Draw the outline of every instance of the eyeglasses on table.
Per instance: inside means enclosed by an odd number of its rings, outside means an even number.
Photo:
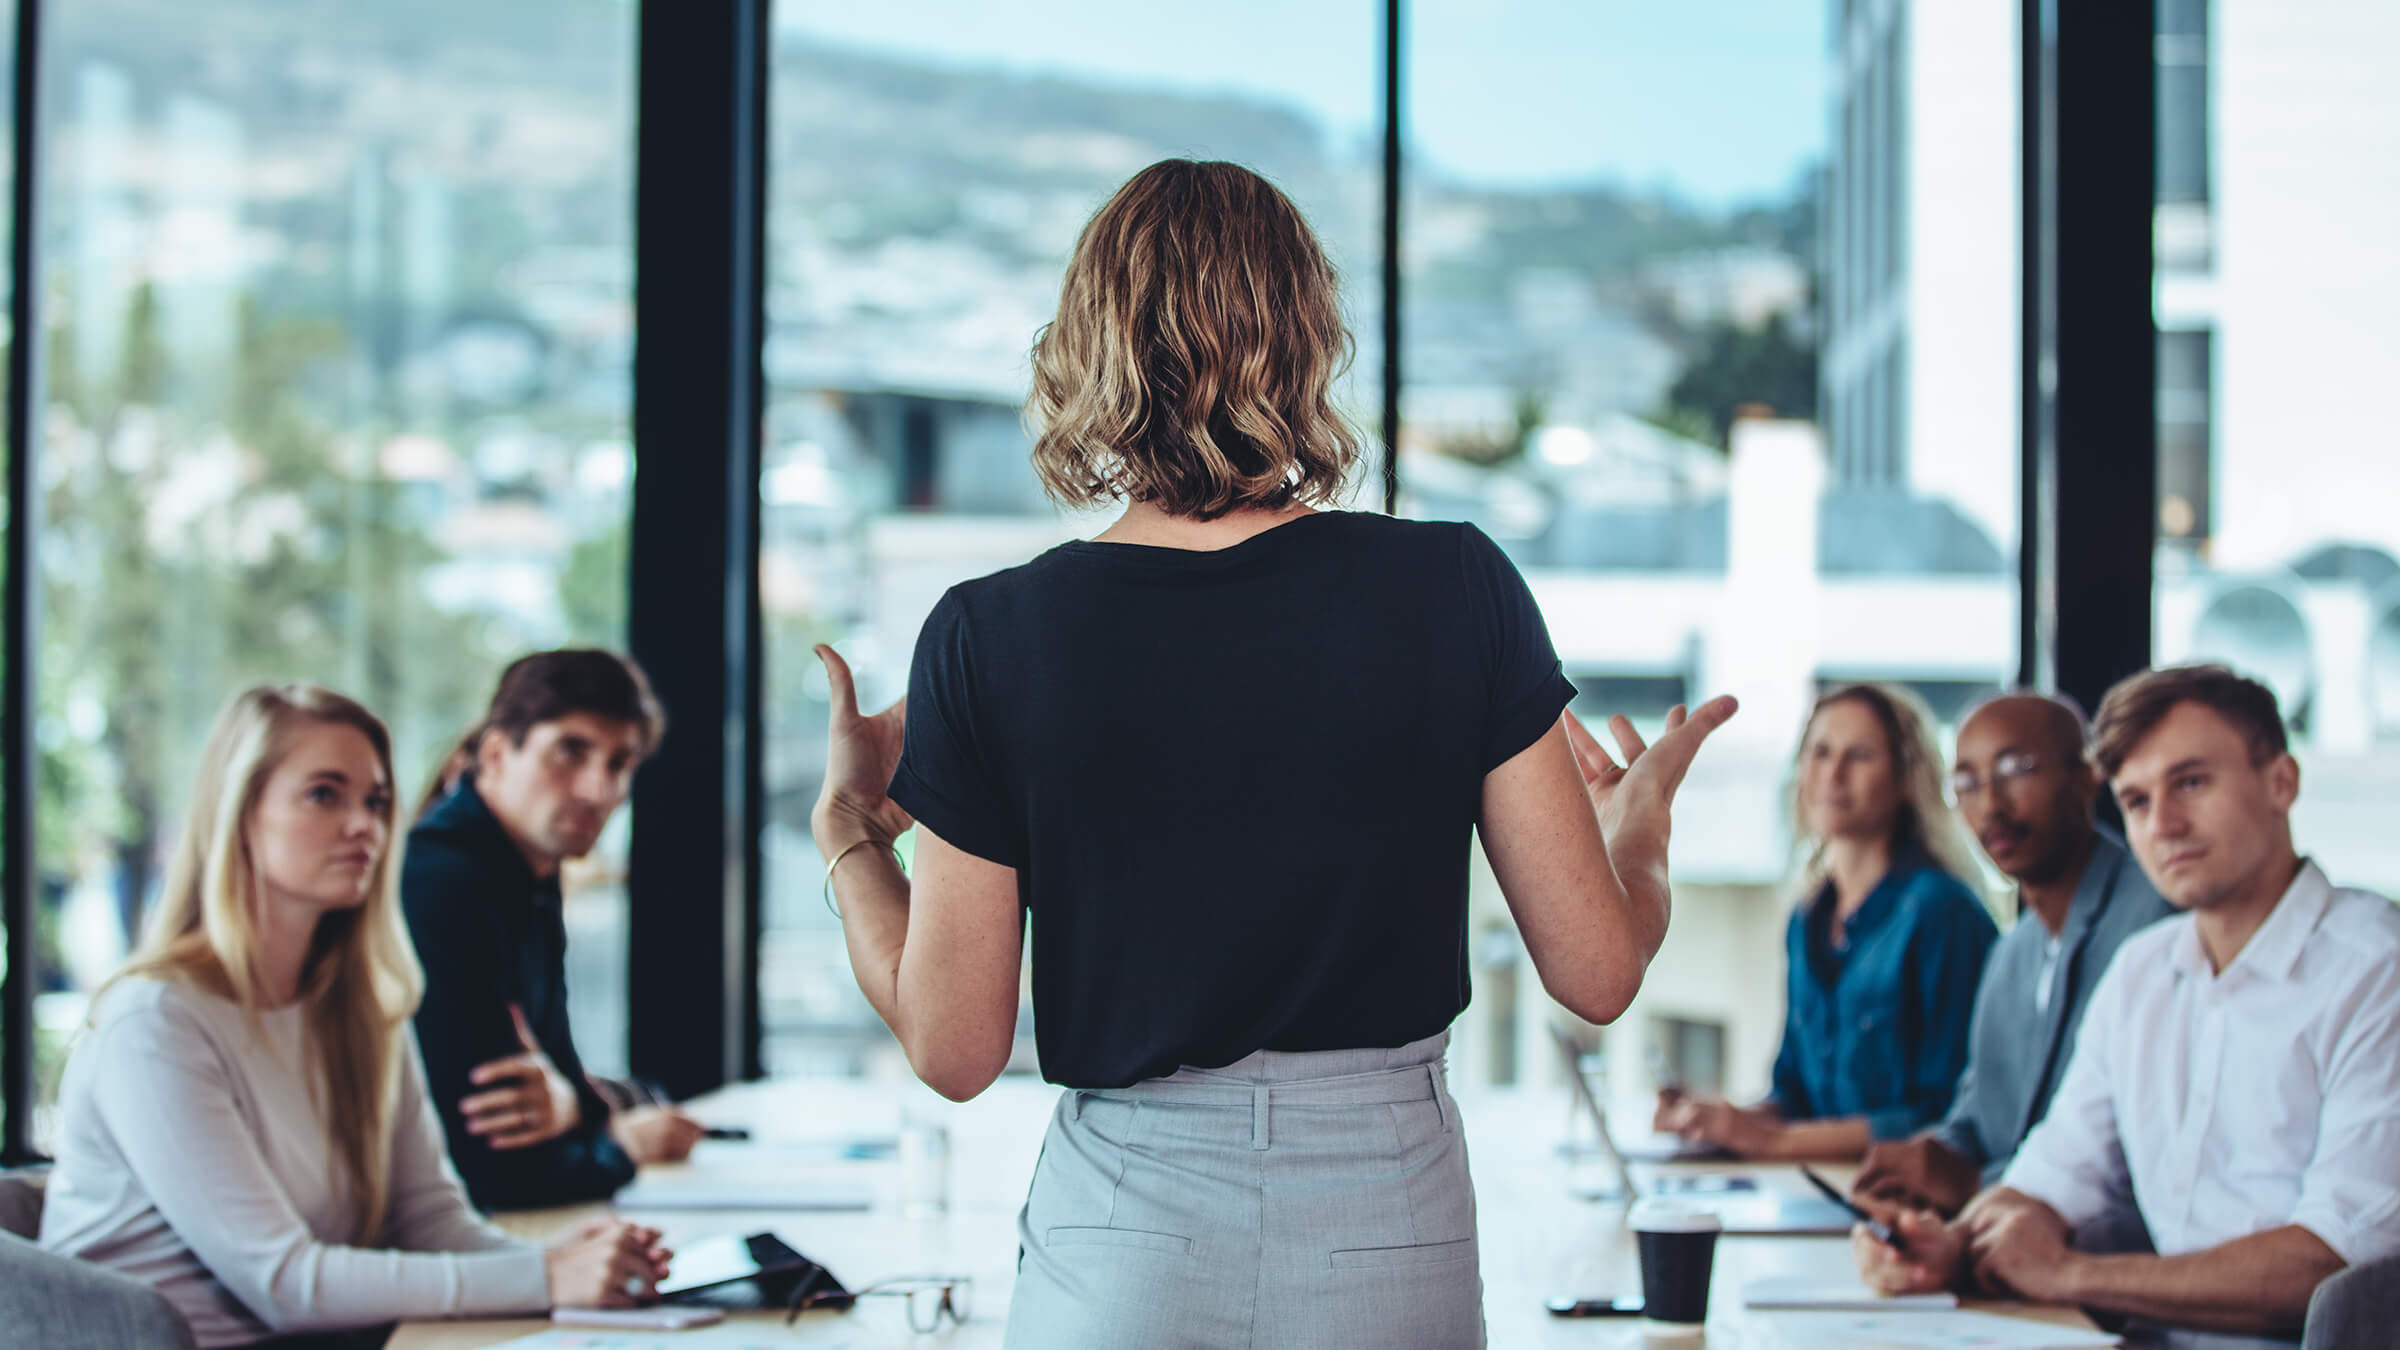
[[[858,1299],[876,1297],[903,1299],[911,1330],[924,1335],[938,1330],[945,1319],[954,1324],[963,1324],[970,1318],[971,1278],[935,1276],[893,1278],[873,1283],[856,1290],[816,1287],[824,1283],[825,1273],[820,1266],[795,1288],[787,1306],[786,1325],[792,1324],[801,1312],[818,1307],[847,1309]]]

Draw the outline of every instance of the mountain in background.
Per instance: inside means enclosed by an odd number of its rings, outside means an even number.
[[[243,239],[240,286],[269,314],[337,316],[381,368],[399,370],[464,322],[529,332],[556,369],[526,394],[570,384],[597,408],[629,373],[636,11],[600,0],[437,0],[401,5],[86,0],[56,16],[45,97],[56,167],[43,220],[51,269],[166,265],[153,247],[93,262],[94,211],[158,220],[195,188],[172,124],[209,126],[236,186],[222,192]],[[1340,146],[1300,107],[1246,95],[1152,91],[1088,78],[981,70],[780,35],[770,86],[770,369],[789,386],[905,390],[1012,403],[1021,392],[1024,348],[1055,307],[1057,275],[1082,223],[1113,188],[1141,166],[1171,154],[1233,159],[1270,176],[1309,214],[1345,275],[1362,370],[1379,360],[1381,189],[1377,146]],[[1572,412],[1654,409],[1686,366],[1710,352],[1708,287],[1662,286],[1653,264],[1744,251],[1814,270],[1813,181],[1803,176],[1788,201],[1722,214],[1611,185],[1494,191],[1428,174],[1406,179],[1408,375],[1434,409],[1489,430],[1535,402]],[[96,131],[129,139],[111,182],[87,181]]]

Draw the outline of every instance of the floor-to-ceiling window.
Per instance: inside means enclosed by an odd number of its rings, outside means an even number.
[[[122,959],[159,887],[210,720],[229,696],[253,681],[312,679],[361,698],[392,726],[404,813],[514,654],[567,641],[620,643],[624,619],[631,342],[633,6],[604,0],[514,0],[507,5],[56,0],[45,6],[42,409],[38,666],[39,1025],[45,1097],[90,991]],[[595,1069],[623,1065],[622,828],[572,879],[567,911],[582,1048]]]
[[[2154,637],[2159,660],[2221,659],[2265,681],[2278,695],[2304,774],[2294,818],[2298,844],[2343,883],[2400,891],[2400,845],[2387,825],[2400,768],[2400,517],[2400,466],[2379,392],[2400,355],[2400,276],[2376,221],[2400,204],[2388,166],[2400,151],[2400,104],[2375,55],[2400,39],[2400,10],[2330,0],[2165,0],[2157,7],[2158,137],[2156,318],[2160,329],[2158,553]]]
[[[0,107],[14,109],[15,95],[17,5],[11,0],[0,6]],[[13,200],[16,172],[14,136],[0,138],[0,200]],[[13,342],[13,310],[9,276],[0,276],[0,352]],[[5,899],[0,897],[0,981],[4,981],[9,969],[9,912]],[[0,256],[8,256],[14,245],[12,210],[0,224]],[[9,1104],[4,1093],[0,1093],[0,1150],[13,1137],[8,1118]],[[13,365],[0,360],[0,407],[5,407],[11,391],[9,381]],[[8,643],[0,639],[0,670],[16,656]],[[0,476],[0,509],[5,509],[6,481]],[[7,801],[6,779],[0,777],[0,805]],[[12,1016],[11,1010],[0,1004],[0,1019]],[[7,453],[14,454],[14,446],[0,446]],[[0,563],[0,576],[4,576],[5,563]]]
[[[1654,732],[1671,705],[1732,691],[1745,707],[1694,768],[1678,818],[1675,926],[1637,1005],[1605,1039],[1610,1091],[1631,1106],[1659,1072],[1739,1096],[1763,1090],[1783,1019],[1776,978],[1725,979],[1724,971],[1779,972],[1793,867],[1789,769],[1810,701],[1831,683],[1888,680],[1920,692],[1947,729],[1973,700],[2007,682],[2016,666],[2016,98],[2013,14],[1996,6],[1753,3],[1708,9],[1422,0],[1410,6],[1400,461],[1403,512],[1476,521],[1526,572],[1591,723],[1618,711]],[[1473,895],[1478,989],[1456,1052],[1479,1081],[1551,1072],[1543,1000],[1488,872]]]
[[[1653,725],[1672,702],[1729,687],[1751,707],[1689,788],[1711,828],[1689,832],[1677,863],[1691,897],[1639,1033],[1668,1053],[1714,1035],[1729,1090],[1761,1083],[1781,1014],[1772,992],[1731,1000],[1705,971],[1732,960],[1776,965],[1790,832],[1778,792],[1807,701],[1828,681],[1876,677],[1911,684],[1948,720],[2016,668],[2015,97],[2009,19],[1883,6],[1753,5],[1739,21],[1558,3],[1419,0],[1404,7],[1400,506],[1410,513],[1475,519],[1528,571],[1589,712],[1624,710]],[[1346,274],[1361,353],[1348,404],[1369,421],[1379,360],[1378,6],[1349,5],[1079,25],[1089,7],[1004,19],[969,8],[904,19],[786,2],[775,38],[762,588],[769,629],[767,895],[761,975],[769,1070],[857,1072],[889,1044],[853,986],[805,828],[822,752],[823,689],[807,644],[831,637],[852,655],[870,703],[900,694],[917,625],[942,589],[1099,524],[1062,518],[1039,498],[1018,419],[1032,331],[1048,317],[1074,231],[1116,182],[1165,153],[1235,157],[1282,181],[1325,234]],[[1471,1075],[1513,1078],[1542,1009],[1495,894],[1477,894],[1479,993],[1462,1049]]]
[[[36,978],[47,1072],[155,887],[206,719],[242,680],[307,675],[360,694],[394,722],[409,790],[517,649],[623,633],[635,11],[613,0],[417,6],[56,0],[46,6],[41,405]],[[1803,699],[1825,681],[1867,675],[1912,682],[1949,716],[2016,665],[2016,30],[2008,13],[1897,1],[1759,3],[1733,20],[1534,0],[1407,3],[1403,509],[1476,518],[1533,576],[1588,709],[1654,719],[1672,700],[1731,686],[1750,707],[1689,790],[1719,831],[1680,834],[1678,943],[1630,1027],[1695,1074],[1755,1085],[1772,1016],[1700,997],[1695,963],[1780,963],[1755,935],[1778,920],[1788,827],[1774,806]],[[1090,529],[1038,501],[1016,423],[1028,345],[1080,222],[1127,173],[1165,153],[1235,157],[1273,174],[1308,210],[1344,266],[1361,354],[1345,400],[1372,433],[1380,358],[1380,4],[1357,0],[1151,13],[1091,4],[860,11],[782,0],[774,29],[763,551],[769,799],[763,997],[770,1070],[854,1071],[889,1043],[852,987],[806,835],[824,708],[806,644],[839,640],[877,701],[899,693],[916,623],[942,586]],[[2400,885],[2376,804],[2400,766],[2400,573],[2373,390],[2392,353],[2389,269],[2372,233],[2400,114],[2359,56],[2399,37],[2376,6],[2178,0],[2159,5],[2159,656],[2231,658],[2277,685],[2303,751],[2302,842],[2347,881]],[[569,908],[585,1052],[607,1068],[622,1050],[621,919],[605,861]],[[1476,1016],[1461,1050],[1491,1077],[1519,1070],[1537,1001],[1486,893]]]
[[[1083,221],[1135,170],[1170,155],[1236,160],[1274,179],[1312,221],[1345,276],[1348,317],[1362,344],[1343,402],[1370,433],[1378,396],[1381,142],[1377,3],[1367,0],[1135,8],[1051,0],[1001,6],[954,2],[881,8],[789,0],[777,6],[773,47],[761,579],[767,663],[765,893],[760,973],[767,1071],[858,1073],[893,1044],[855,987],[836,920],[823,908],[807,817],[820,783],[826,703],[812,642],[834,641],[857,670],[863,700],[878,706],[902,694],[918,626],[947,585],[1016,563],[1099,524],[1065,518],[1042,498],[1019,417],[1034,331],[1054,313],[1063,267]]]

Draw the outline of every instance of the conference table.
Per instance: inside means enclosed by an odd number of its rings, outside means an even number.
[[[696,1350],[770,1346],[995,1347],[1001,1343],[1016,1260],[1015,1220],[1058,1089],[1010,1076],[970,1103],[938,1106],[914,1084],[848,1079],[737,1084],[689,1107],[707,1123],[747,1127],[750,1141],[703,1143],[687,1163],[645,1169],[641,1181],[772,1190],[791,1187],[856,1189],[872,1203],[860,1212],[726,1209],[628,1211],[628,1216],[662,1229],[670,1246],[770,1228],[854,1289],[896,1277],[966,1277],[972,1281],[968,1321],[919,1335],[897,1299],[863,1299],[851,1311],[811,1310],[786,1329],[781,1309],[731,1313],[726,1323],[699,1331],[592,1333],[589,1346],[687,1345]],[[1576,1186],[1604,1181],[1601,1170],[1561,1154],[1568,1125],[1563,1092],[1507,1088],[1459,1093],[1477,1191],[1486,1319],[1492,1347],[1636,1347],[1650,1344],[1636,1319],[1561,1319],[1547,1314],[1549,1297],[1639,1295],[1638,1261],[1622,1202],[1578,1199]],[[1770,1275],[1840,1280],[1853,1270],[1847,1240],[1829,1237],[1729,1236],[1719,1239],[1706,1336],[1656,1344],[1734,1350],[1778,1345],[1775,1315],[1745,1310],[1740,1293],[1749,1281]],[[949,1138],[947,1208],[902,1205],[902,1166],[890,1148],[906,1111],[919,1121],[938,1108]],[[554,1330],[544,1318],[404,1323],[390,1350],[455,1350],[496,1345]],[[547,1241],[608,1208],[595,1205],[501,1215],[500,1226],[528,1240]],[[1635,1164],[1637,1182],[1662,1171],[1740,1170],[1764,1188],[1805,1193],[1797,1170],[1773,1164]],[[2075,1309],[1970,1301],[1964,1307],[2079,1328],[2092,1325]],[[1846,1182],[1848,1169],[1827,1168],[1827,1175]]]

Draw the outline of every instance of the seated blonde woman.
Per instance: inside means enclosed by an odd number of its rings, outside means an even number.
[[[385,726],[355,701],[309,684],[249,688],[221,712],[207,744],[166,887],[138,952],[101,993],[63,1075],[58,1157],[42,1221],[41,1244],[151,1282],[180,1310],[203,1348],[374,1326],[402,1319],[628,1304],[666,1269],[653,1231],[606,1219],[546,1250],[511,1238],[476,1218],[448,1161],[408,1025],[423,983],[396,906],[391,755]]]
[[[1787,925],[1787,1020],[1768,1099],[1750,1107],[1664,1088],[1655,1124],[1746,1158],[1856,1160],[1878,1141],[1902,1139],[1944,1118],[1966,1067],[1972,1011],[1997,929],[1973,884],[1978,872],[1966,837],[1944,795],[1941,752],[1931,712],[1905,687],[1853,683],[1823,694],[1810,715],[1794,764],[1794,817],[1804,829],[1800,900]]]

